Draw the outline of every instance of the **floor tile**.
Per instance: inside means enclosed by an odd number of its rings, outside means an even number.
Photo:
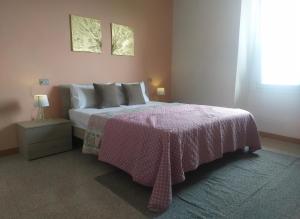
[[[95,178],[116,170],[114,167],[98,161],[95,156],[87,155],[82,154],[80,150],[75,150],[68,152],[31,161],[28,161],[19,154],[0,158],[0,218],[73,218],[146,218],[143,214],[128,203],[95,180]],[[272,139],[262,138],[262,143],[265,149],[300,156],[300,145],[284,142],[277,141]]]

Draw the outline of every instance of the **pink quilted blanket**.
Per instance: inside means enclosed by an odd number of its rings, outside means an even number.
[[[252,115],[248,112],[243,110],[199,105],[192,105],[182,104],[180,105],[163,106],[139,112],[135,112],[119,115],[109,119],[105,124],[104,134],[98,156],[99,160],[109,163],[125,171],[131,175],[133,180],[143,185],[153,187],[152,192],[148,206],[149,209],[155,211],[163,211],[167,209],[171,202],[172,198],[172,185],[179,183],[185,180],[185,172],[197,169],[201,164],[213,161],[222,157],[224,153],[231,152],[241,149],[248,145],[252,152],[261,148],[260,141],[255,122]]]

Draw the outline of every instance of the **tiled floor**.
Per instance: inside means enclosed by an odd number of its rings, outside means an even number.
[[[295,156],[300,156],[300,145],[293,143],[285,142],[272,139],[268,138],[262,138],[262,144],[264,149],[273,151],[275,152],[287,154]]]
[[[39,218],[123,218],[124,215],[129,218],[141,218],[144,216],[113,193],[108,190],[94,179],[99,176],[115,169],[97,161],[95,156],[82,155],[78,149],[74,151],[68,152],[28,162],[23,159],[21,155],[16,155],[0,158],[0,218],[28,218],[32,219]]]
[[[28,162],[22,158],[20,154],[0,158],[0,218],[66,218],[144,218],[145,216],[126,202],[96,181],[96,177],[114,170],[114,168],[97,161],[95,157],[81,154],[79,150],[68,152]],[[263,144],[266,149],[300,156],[300,145],[276,141],[271,139],[263,138]]]

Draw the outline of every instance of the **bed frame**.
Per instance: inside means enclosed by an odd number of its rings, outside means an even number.
[[[71,108],[71,96],[70,91],[71,85],[69,84],[65,84],[67,85],[60,85],[59,88],[61,96],[62,106],[62,112],[63,118],[68,119],[69,119],[69,111]],[[85,129],[73,126],[72,129],[73,136],[82,140],[84,139]],[[146,93],[149,97],[149,85],[148,83],[144,81],[146,89]],[[83,84],[81,85],[85,85],[87,84]]]

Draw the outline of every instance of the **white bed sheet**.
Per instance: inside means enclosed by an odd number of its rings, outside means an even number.
[[[76,127],[84,129],[87,129],[88,125],[89,119],[93,114],[100,113],[112,112],[115,111],[120,110],[120,108],[128,109],[129,108],[136,108],[145,107],[145,104],[141,104],[143,105],[129,105],[131,106],[123,105],[119,106],[121,107],[116,107],[100,109],[95,108],[75,109],[70,109],[69,112],[69,117],[72,122],[73,126]],[[156,105],[160,105],[164,104],[163,102],[159,102],[151,101],[146,104],[147,105],[151,106]]]

